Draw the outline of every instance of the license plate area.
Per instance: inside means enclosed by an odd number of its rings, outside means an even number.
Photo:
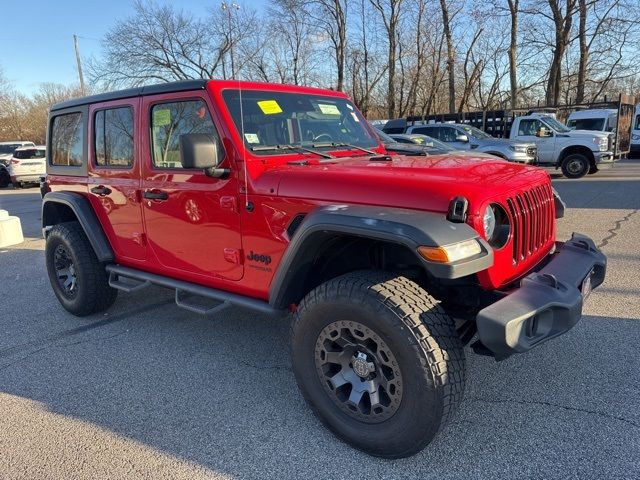
[[[581,288],[581,292],[583,299],[586,299],[591,294],[592,290],[592,277],[594,273],[594,272],[593,268],[587,275],[582,282]]]

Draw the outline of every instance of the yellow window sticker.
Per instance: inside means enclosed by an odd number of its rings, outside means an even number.
[[[329,115],[340,115],[340,112],[336,105],[330,104],[323,104],[319,103],[318,106],[322,114]]]
[[[153,109],[153,126],[165,126],[171,124],[171,114],[170,109]]]
[[[268,115],[282,113],[282,110],[278,103],[274,100],[264,100],[262,101],[258,101],[257,103],[263,113]]]

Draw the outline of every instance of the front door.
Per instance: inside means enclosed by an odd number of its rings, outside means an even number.
[[[538,161],[541,163],[555,163],[555,133],[551,128],[538,119],[524,119],[519,121],[517,140],[525,142],[531,142],[536,144],[538,151]],[[552,136],[546,137],[539,137],[537,134],[543,126]]]
[[[185,92],[180,94],[172,94],[171,99],[161,96],[144,97],[142,108],[151,125],[145,131],[146,138],[142,142],[147,148],[142,183],[142,199],[146,233],[150,248],[161,265],[177,273],[206,278],[216,277],[237,281],[243,276],[237,178],[233,173],[227,178],[211,178],[200,170],[182,168],[179,143],[180,135],[192,133],[206,133],[217,136],[219,129],[215,127],[216,118],[205,92]]]

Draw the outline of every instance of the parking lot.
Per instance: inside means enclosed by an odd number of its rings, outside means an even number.
[[[577,181],[554,177],[554,185],[570,208],[558,223],[559,239],[566,239],[574,231],[588,234],[600,244],[610,260],[605,284],[590,296],[582,321],[566,335],[523,355],[498,363],[467,350],[468,378],[465,399],[453,422],[421,453],[405,460],[389,461],[369,457],[343,444],[322,427],[302,401],[291,372],[288,351],[288,320],[273,320],[239,309],[229,309],[215,318],[203,317],[176,308],[171,292],[157,288],[123,295],[107,314],[78,319],[64,311],[55,298],[46,275],[40,231],[40,197],[38,189],[0,191],[0,207],[21,218],[26,242],[0,251],[0,477],[5,478],[345,478],[640,478],[640,271],[640,160],[619,162],[616,168]]]

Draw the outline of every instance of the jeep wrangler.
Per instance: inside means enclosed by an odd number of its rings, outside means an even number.
[[[292,313],[291,364],[302,395],[324,425],[348,443],[371,454],[391,458],[407,457],[423,449],[449,420],[462,398],[465,380],[465,346],[499,360],[530,349],[569,330],[581,317],[584,298],[605,279],[606,259],[590,238],[576,233],[565,243],[557,242],[555,222],[565,209],[544,170],[494,159],[442,155],[417,157],[390,156],[356,106],[342,93],[318,89],[237,81],[198,80],[142,87],[66,101],[51,107],[48,132],[46,192],[42,208],[46,265],[52,288],[63,307],[78,317],[106,310],[115,302],[118,291],[133,292],[154,284],[175,290],[176,305],[201,314],[215,314],[232,305],[275,315]]]

